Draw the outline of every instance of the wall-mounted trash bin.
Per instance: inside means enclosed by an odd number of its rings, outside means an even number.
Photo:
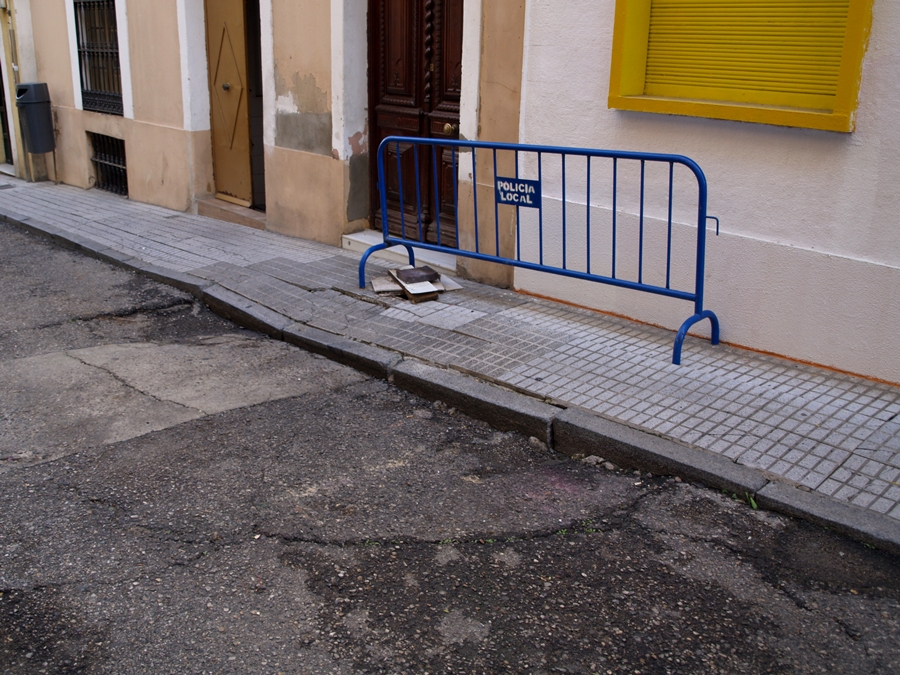
[[[31,153],[40,154],[54,151],[55,145],[55,139],[48,87],[46,83],[23,83],[16,86],[16,104],[19,109],[26,149]]]

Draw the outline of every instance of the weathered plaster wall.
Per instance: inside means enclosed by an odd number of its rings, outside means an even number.
[[[264,133],[266,160],[267,229],[340,246],[342,234],[364,228],[368,212],[368,183],[366,111],[367,96],[366,43],[366,4],[357,0],[262,0],[261,9],[264,91]]]
[[[613,23],[614,0],[575,0],[563,4],[549,0],[529,0],[520,135],[521,142],[680,153],[694,158],[705,171],[710,184],[709,211],[721,218],[723,235],[709,238],[706,305],[722,319],[723,340],[900,383],[900,360],[895,347],[900,328],[900,216],[900,164],[895,160],[900,141],[900,2],[876,0],[869,48],[864,65],[856,132],[845,134],[606,109]],[[575,284],[545,275],[517,271],[515,284],[522,289],[676,328],[689,312],[687,304],[591,284]]]
[[[275,146],[331,156],[332,139],[331,92],[331,36],[329,0],[273,0],[272,7],[274,34]]]

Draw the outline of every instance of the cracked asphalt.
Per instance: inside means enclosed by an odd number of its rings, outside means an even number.
[[[805,522],[755,510],[743,501],[671,478],[627,472],[556,456],[534,439],[497,431],[442,404],[425,400],[288,345],[236,328],[177,291],[0,225],[0,576],[0,672],[7,673],[804,673],[900,673],[900,560]]]

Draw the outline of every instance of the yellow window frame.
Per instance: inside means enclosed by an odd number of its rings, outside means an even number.
[[[871,23],[873,0],[850,0],[848,15],[835,96],[816,101],[809,107],[798,107],[797,101],[773,95],[763,103],[744,103],[735,100],[700,98],[681,96],[647,95],[645,86],[650,20],[651,0],[617,0],[616,5],[608,106],[613,109],[691,116],[846,132],[854,131],[863,59],[866,51]]]

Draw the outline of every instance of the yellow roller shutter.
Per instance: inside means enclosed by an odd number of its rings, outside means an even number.
[[[851,0],[651,0],[644,89],[645,96],[744,103],[830,111],[834,109]]]

